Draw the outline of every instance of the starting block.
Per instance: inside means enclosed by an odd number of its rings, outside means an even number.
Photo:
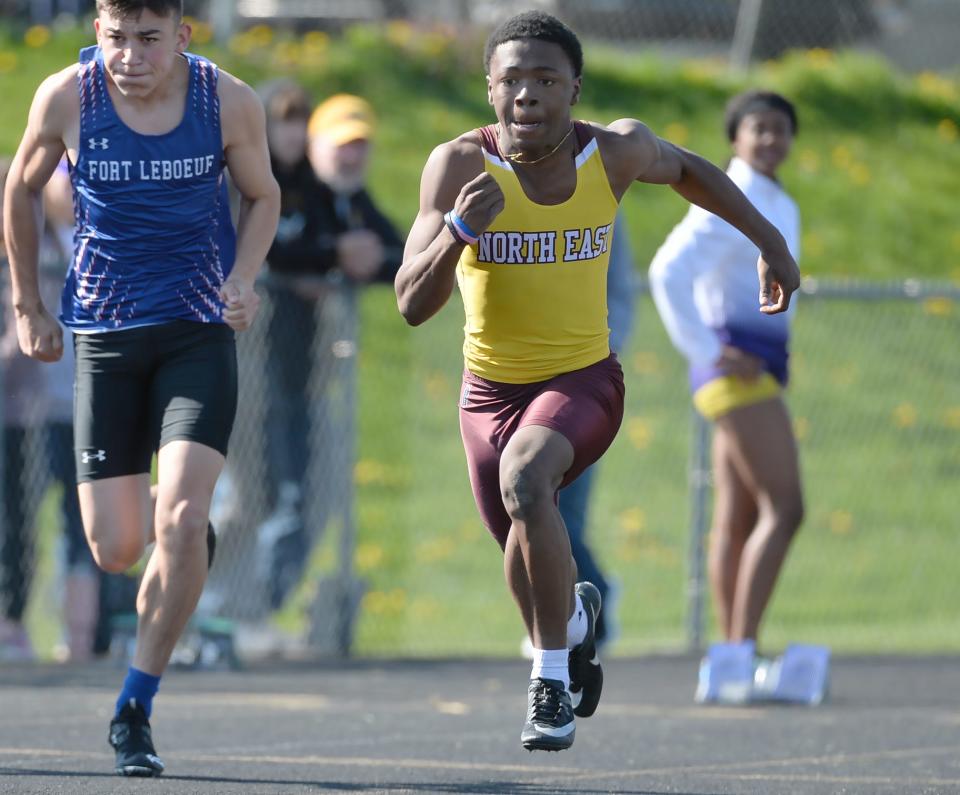
[[[236,670],[241,667],[234,640],[235,629],[232,622],[222,618],[193,616],[181,636],[171,656],[170,667],[192,670]],[[132,660],[136,642],[137,614],[121,614],[113,618],[110,655],[119,666],[127,666]]]
[[[712,645],[700,666],[695,701],[699,703],[739,704],[769,702],[803,704],[813,706],[823,703],[828,698],[830,649],[821,645],[789,644],[783,655],[773,660],[757,659],[755,655],[754,642],[740,643],[721,643]]]
[[[711,645],[700,666],[695,701],[699,703],[744,704],[751,700],[753,690],[755,646],[753,640],[739,643],[719,643]]]
[[[779,666],[778,676],[771,697],[773,701],[803,704],[814,706],[822,703],[829,695],[829,670],[830,652],[829,648],[822,646],[799,644],[790,644],[777,662]]]

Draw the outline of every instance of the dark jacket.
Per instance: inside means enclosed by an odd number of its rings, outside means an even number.
[[[274,174],[281,190],[281,212],[276,236],[267,256],[268,269],[274,274],[289,276],[325,274],[337,268],[336,241],[340,235],[350,230],[367,229],[377,234],[384,248],[385,257],[375,281],[392,282],[402,260],[404,243],[394,226],[378,209],[365,188],[349,196],[336,194],[316,177],[308,161],[304,159],[292,171],[280,169],[274,162]]]

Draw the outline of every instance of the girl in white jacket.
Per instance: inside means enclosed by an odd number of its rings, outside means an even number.
[[[709,553],[709,572],[721,629],[728,642],[755,641],[760,623],[793,536],[801,522],[804,510],[797,452],[791,421],[781,394],[787,382],[789,327],[793,310],[774,316],[757,311],[759,284],[757,270],[758,249],[737,230],[718,217],[694,206],[657,252],[650,269],[651,288],[658,309],[674,345],[689,359],[691,387],[696,408],[715,424],[712,455],[715,489],[714,512]],[[795,260],[799,258],[800,225],[797,207],[777,179],[777,170],[787,157],[797,130],[797,115],[790,101],[772,92],[751,91],[735,97],[727,107],[726,130],[734,155],[726,172],[757,208],[782,233]]]

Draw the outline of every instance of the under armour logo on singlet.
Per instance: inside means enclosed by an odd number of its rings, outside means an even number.
[[[89,148],[95,150],[99,149],[104,150],[108,149],[109,145],[109,139],[105,137],[99,138],[99,139],[91,137],[88,141]]]
[[[101,449],[94,453],[83,451],[81,454],[81,459],[83,464],[87,464],[93,461],[104,462],[106,459],[106,451]]]

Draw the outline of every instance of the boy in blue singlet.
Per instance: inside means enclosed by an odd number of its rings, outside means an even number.
[[[109,740],[116,752],[116,771],[122,775],[157,776],[164,770],[150,737],[151,702],[174,647],[200,597],[212,552],[207,535],[211,495],[225,458],[237,400],[235,332],[248,328],[259,306],[253,284],[276,229],[280,195],[270,169],[262,106],[251,88],[204,59],[186,52],[191,30],[182,20],[182,0],[97,0],[96,45],[81,52],[80,61],[45,79],[36,93],[25,132],[8,179],[4,212],[19,342],[23,353],[45,362],[62,356],[62,331],[39,297],[37,282],[37,208],[43,188],[65,151],[69,161],[76,217],[75,244],[59,314],[76,339],[75,442],[80,501],[86,535],[99,566],[110,572],[124,571],[139,559],[147,542],[156,541],[138,596],[137,646],[111,722]],[[224,172],[227,166],[243,200],[237,232],[230,219]],[[151,495],[151,458],[157,452],[158,483]]]

